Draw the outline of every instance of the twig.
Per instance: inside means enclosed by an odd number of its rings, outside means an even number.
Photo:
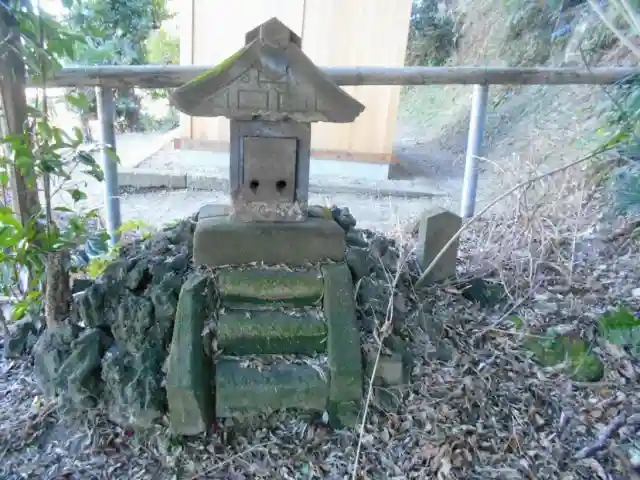
[[[383,347],[383,341],[392,329],[394,297],[395,290],[401,273],[413,250],[406,250],[400,258],[398,262],[396,273],[391,284],[391,290],[385,318],[385,322],[380,329],[381,333],[374,363],[372,368],[364,404],[363,413],[354,460],[352,465],[351,480],[357,480],[358,476],[358,467],[364,436],[367,417],[373,394],[375,375]]]
[[[626,471],[625,474],[629,476],[628,480],[640,480],[640,474],[637,473],[628,457],[625,453],[621,451],[621,449],[617,447],[612,447],[611,451],[618,459]]]
[[[540,281],[530,289],[528,293],[517,301],[502,315],[496,320],[490,323],[490,325],[473,335],[472,342],[483,336],[492,330],[506,319],[517,309],[525,302],[530,299],[537,289],[542,283],[542,281]]]
[[[638,58],[640,58],[640,49],[637,48],[629,38],[626,37],[624,33],[613,24],[610,19],[608,19],[606,15],[598,3],[594,0],[588,0],[589,5],[591,6],[594,11],[609,30],[616,35],[617,38]]]
[[[420,288],[424,283],[431,272],[437,263],[448,250],[454,242],[458,240],[461,234],[472,224],[476,221],[489,210],[502,200],[521,188],[528,186],[540,180],[569,169],[596,157],[606,150],[599,149],[594,152],[568,164],[557,168],[528,180],[519,183],[492,201],[464,224],[460,228],[451,238],[440,251],[421,275],[415,284],[416,288]]]
[[[591,457],[604,448],[606,443],[621,427],[625,425],[627,418],[627,413],[623,412],[615,417],[605,428],[598,437],[597,441],[581,450],[573,457],[577,460]]]
[[[245,450],[234,455],[208,469],[193,476],[191,480],[197,480],[205,476],[222,468],[236,460],[251,452],[269,445],[275,443],[275,441],[270,441],[259,444],[250,447]]]

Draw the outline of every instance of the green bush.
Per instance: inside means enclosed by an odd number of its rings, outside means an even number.
[[[610,100],[605,116],[602,132],[606,139],[598,149],[605,151],[614,150],[623,162],[610,175],[611,185],[615,201],[614,205],[616,213],[627,215],[640,215],[640,77],[636,76],[625,80],[608,91]],[[632,44],[640,33],[637,28],[640,23],[640,5],[636,2],[623,2],[619,0],[612,0],[609,4],[609,10],[597,12],[603,23],[615,36],[621,44]],[[640,60],[640,51],[636,47],[630,49],[636,60]]]
[[[440,10],[437,2],[433,0],[424,0],[414,3],[412,12],[406,60],[407,65],[419,65],[442,66],[454,54],[458,47],[461,26],[458,18],[452,10]]]
[[[640,215],[640,78],[631,79],[629,83],[615,86],[609,93],[610,99],[605,116],[605,126],[602,130],[603,135],[608,138],[607,143],[603,145],[603,149],[612,148],[623,162],[610,175],[612,189],[614,196],[616,213],[626,215]]]
[[[554,45],[553,33],[556,26],[560,7],[551,2],[510,1],[504,4],[505,12],[508,16],[506,32],[499,55],[504,60],[511,66],[537,66],[546,63],[550,58]]]
[[[147,40],[147,59],[149,63],[154,64],[176,65],[180,63],[180,45],[179,38],[162,26],[159,30],[152,32]]]

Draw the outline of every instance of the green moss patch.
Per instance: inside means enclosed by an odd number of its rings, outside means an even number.
[[[299,271],[292,271],[281,269],[250,268],[248,269],[236,269],[222,270],[217,273],[217,285],[220,297],[224,304],[241,304],[245,305],[271,303],[297,307],[318,305],[323,295],[324,282],[322,276],[318,270]]]
[[[595,382],[601,380],[604,374],[604,365],[597,355],[591,350],[588,343],[579,337],[572,335],[558,335],[547,334],[540,336],[530,336],[525,341],[525,348],[532,353],[535,360],[544,367],[552,367],[565,364],[567,373],[574,381],[589,382]]]
[[[224,354],[233,355],[266,354],[297,354],[310,355],[326,351],[327,327],[321,312],[316,310],[308,311],[303,310],[285,311],[275,310],[255,311],[227,309],[219,315],[217,330],[218,349]]]

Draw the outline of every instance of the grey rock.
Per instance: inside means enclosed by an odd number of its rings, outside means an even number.
[[[215,313],[216,306],[213,283],[210,278],[199,273],[192,273],[185,282],[180,292],[170,350],[166,363],[166,390],[171,431],[184,435],[193,435],[205,432],[213,417],[214,402],[212,385],[214,381],[213,362],[206,352],[206,344],[210,344],[210,340],[201,334],[209,318]]]
[[[369,244],[365,237],[365,235],[363,231],[356,229],[352,229],[346,233],[346,241],[348,246],[352,246],[364,248],[368,248]]]
[[[313,218],[327,218],[327,208],[320,205],[312,205],[308,207],[307,212],[308,217]],[[328,213],[331,213],[330,209]]]
[[[85,291],[94,284],[94,280],[89,278],[74,278],[72,281],[72,294],[76,294]]]
[[[425,269],[433,262],[442,250],[455,235],[461,226],[462,220],[458,215],[439,207],[431,207],[421,214],[419,232],[416,248],[420,263]],[[455,277],[459,242],[456,238],[447,248],[425,279],[425,285]]]
[[[389,288],[388,284],[373,277],[369,276],[361,279],[358,290],[358,304],[366,312],[372,315],[381,316],[378,321],[383,321],[386,314],[389,298]]]
[[[356,226],[356,220],[347,207],[340,208],[338,207],[333,207],[331,211],[333,217],[336,222],[347,232]]]
[[[376,349],[368,349],[366,355],[366,370],[369,375],[374,374],[374,385],[386,387],[393,386],[398,386],[407,384],[409,380],[408,370],[404,363],[403,356],[399,353],[381,354],[377,363],[375,361],[377,352]]]
[[[370,255],[367,249],[359,247],[348,247],[346,257],[346,261],[349,266],[355,281],[357,282],[360,278],[368,276],[374,269],[376,265],[375,260]]]
[[[142,257],[137,257],[130,260],[128,267],[128,272],[124,281],[125,286],[132,291],[144,290],[146,288],[146,284],[150,278],[149,265],[149,259]]]
[[[81,409],[90,408],[95,408],[98,404],[102,389],[100,378],[100,368],[102,356],[112,341],[101,329],[87,329],[78,336],[71,344],[71,353],[60,366],[57,375],[57,383],[60,393],[70,401],[73,406]]]
[[[122,282],[126,277],[130,269],[130,261],[126,259],[119,259],[112,262],[106,266],[101,276],[101,280],[106,283],[115,283]]]
[[[78,321],[91,328],[105,327],[109,327],[113,324],[120,295],[120,284],[114,281],[100,281],[95,283],[83,292],[77,294],[74,298],[73,312]]]
[[[44,324],[42,317],[36,316],[28,315],[23,318],[15,322],[9,326],[9,335],[4,350],[5,358],[16,358],[28,354],[35,345],[38,339],[38,335]]]
[[[156,256],[162,256],[171,253],[172,249],[172,244],[171,239],[170,232],[166,231],[162,231],[145,240],[144,245],[144,250],[147,255]]]
[[[177,274],[182,274],[186,272],[189,266],[190,262],[189,255],[186,253],[179,253],[168,261],[169,266],[171,270]]]
[[[167,237],[172,245],[186,245],[190,252],[192,250],[196,223],[190,219],[186,219],[179,222],[175,225],[165,230]]]
[[[119,425],[146,428],[150,427],[165,413],[166,395],[162,385],[163,380],[162,365],[164,361],[161,350],[151,345],[143,345],[141,354],[133,354],[116,345],[112,345],[103,357],[101,365],[101,378],[104,386],[103,397],[108,410],[109,418]]]
[[[152,286],[150,292],[150,298],[153,305],[156,322],[159,326],[159,332],[164,345],[170,342],[172,328],[175,316],[180,290],[183,283],[183,278],[173,273],[169,273],[157,284]]]
[[[45,396],[51,398],[56,396],[60,391],[58,377],[58,373],[62,365],[65,361],[72,353],[72,343],[74,339],[78,337],[82,329],[76,325],[71,325],[65,323],[46,330],[40,337],[33,349],[34,365],[34,375],[36,383]]]
[[[160,283],[168,275],[174,273],[174,270],[171,264],[171,260],[166,260],[160,257],[156,257],[150,264],[149,270],[152,278],[151,283],[153,285]]]
[[[121,297],[116,316],[112,326],[112,333],[117,342],[128,350],[134,352],[146,343],[162,344],[159,340],[163,338],[162,332],[160,331],[162,327],[155,322],[153,302],[148,298],[136,296],[128,292]]]

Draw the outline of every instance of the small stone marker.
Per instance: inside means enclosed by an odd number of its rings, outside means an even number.
[[[462,222],[461,217],[445,209],[439,207],[435,207],[424,211],[420,219],[417,247],[419,261],[422,268],[426,269],[456,232],[460,229]],[[425,284],[441,281],[455,276],[458,247],[459,243],[457,239],[451,245],[437,263],[427,277]]]

